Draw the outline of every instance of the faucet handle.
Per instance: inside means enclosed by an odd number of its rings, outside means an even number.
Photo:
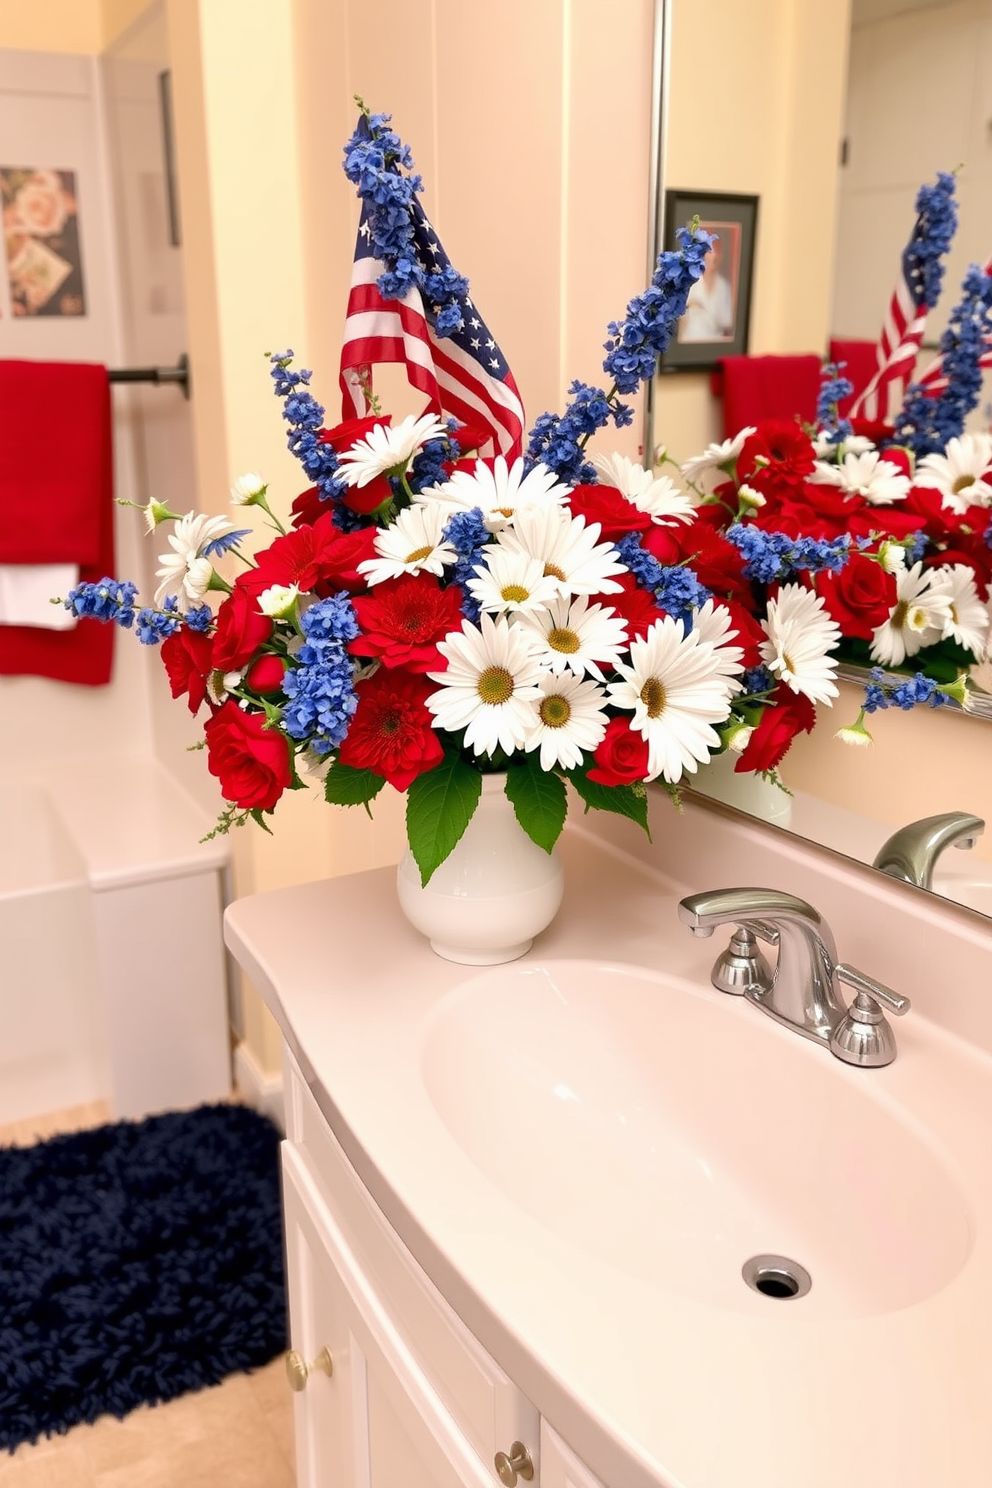
[[[896,1046],[892,1031],[883,1014],[881,1004],[897,1015],[904,1015],[911,1007],[910,1000],[846,963],[837,963],[835,970],[837,980],[851,987],[856,994],[846,1014],[837,1025],[828,1041],[831,1051],[842,1061],[861,1067],[881,1067],[893,1061],[896,1056]]]

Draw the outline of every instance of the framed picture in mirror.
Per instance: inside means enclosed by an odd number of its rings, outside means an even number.
[[[678,326],[677,334],[660,361],[661,372],[714,369],[722,356],[745,354],[748,350],[749,330],[759,197],[748,195],[670,189],[665,192],[664,227],[664,248],[677,248],[676,230],[698,217],[701,228],[714,235],[715,241],[706,257],[703,275],[690,290],[686,312]]]

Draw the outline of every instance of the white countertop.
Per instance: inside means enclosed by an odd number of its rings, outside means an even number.
[[[992,1059],[927,1016],[926,997],[898,1026],[899,1058],[883,1071],[838,1070],[908,1120],[966,1193],[972,1236],[970,1255],[950,1283],[913,1307],[856,1318],[813,1317],[757,1303],[736,1312],[700,1303],[612,1266],[549,1232],[486,1178],[456,1143],[433,1106],[420,1076],[419,1053],[432,1007],[476,970],[439,960],[398,913],[392,868],[244,898],[226,911],[227,942],[279,1022],[327,1120],[386,1217],[478,1339],[604,1482],[633,1488],[935,1488],[988,1488],[992,1474]],[[695,941],[676,920],[676,902],[685,893],[748,880],[733,872],[734,856],[746,852],[756,882],[771,882],[818,902],[802,875],[822,873],[821,893],[870,908],[882,965],[850,954],[872,932],[834,924],[841,954],[914,996],[891,972],[944,952],[958,969],[949,1022],[961,1024],[989,995],[992,935],[894,885],[865,889],[855,868],[809,866],[808,848],[695,807],[668,823],[664,803],[652,807],[655,830],[665,832],[652,861],[677,865],[678,881],[569,826],[562,841],[567,888],[562,912],[525,959],[596,957],[664,969],[706,986],[717,941]],[[823,1060],[827,1053],[772,1025],[785,1057]],[[748,1121],[747,1070],[728,1095],[727,1121]],[[927,948],[915,954],[895,941],[923,915]],[[761,1017],[756,1010],[712,991],[730,1016]],[[719,831],[720,857],[696,848]],[[810,1160],[829,1133],[810,1133]],[[802,1110],[782,1112],[783,1122],[803,1121]]]

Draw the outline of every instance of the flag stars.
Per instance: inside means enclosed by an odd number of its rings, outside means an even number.
[[[486,340],[485,344],[488,350],[496,350],[496,343],[491,337]]]
[[[427,246],[430,253],[436,258],[440,251],[438,243],[436,242],[429,242]]]
[[[491,358],[489,364],[492,369],[497,370],[499,367],[499,362],[498,358],[493,357],[495,358]]]
[[[363,220],[359,229],[359,236],[369,239],[371,235],[370,223],[366,220]]]
[[[471,338],[470,343],[472,349],[477,350],[481,349],[481,344],[479,338]]]
[[[481,325],[481,322],[478,317],[473,316],[470,320],[470,324],[473,329],[479,329]],[[470,308],[469,302],[466,299],[465,308]]]

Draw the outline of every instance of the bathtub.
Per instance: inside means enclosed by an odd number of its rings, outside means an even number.
[[[100,995],[97,938],[92,895],[85,862],[66,831],[46,791],[39,785],[23,782],[0,789],[0,1124],[106,1097],[109,1086],[107,1035]]]
[[[228,856],[226,845],[198,843],[209,823],[157,761],[117,757],[85,761],[69,771],[3,780],[0,790],[0,1125],[96,1100],[106,1100],[114,1117],[135,1117],[224,1098],[232,1088],[226,958],[222,936],[222,913],[227,898]]]

